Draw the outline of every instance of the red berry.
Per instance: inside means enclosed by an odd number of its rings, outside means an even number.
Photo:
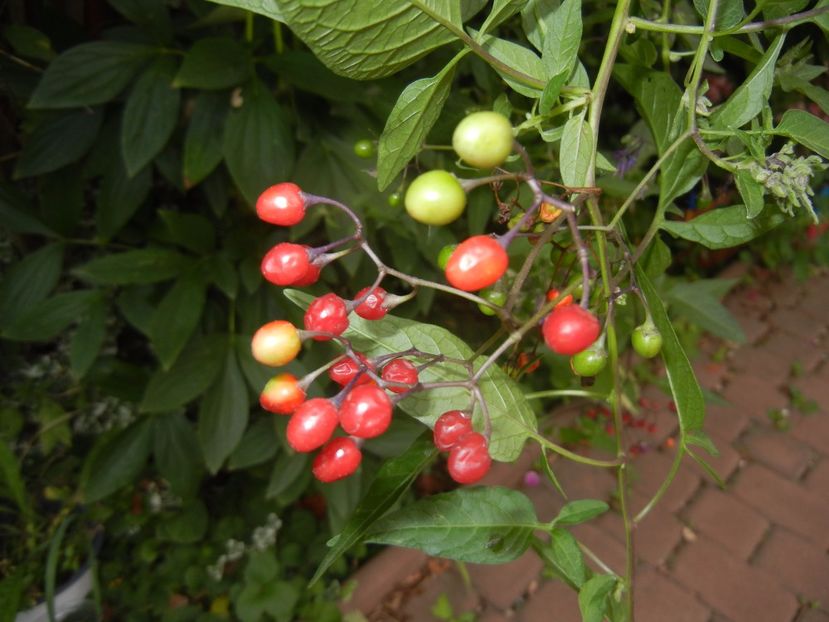
[[[453,480],[461,484],[472,484],[480,480],[488,471],[491,465],[491,458],[489,454],[485,437],[477,432],[471,432],[458,441],[450,451],[447,463],[449,473]]]
[[[349,324],[347,308],[344,301],[335,294],[329,293],[315,299],[311,304],[304,315],[304,326],[306,330],[326,332],[339,335],[347,329]],[[314,339],[319,341],[330,340],[330,336],[315,336]]]
[[[292,415],[287,427],[286,436],[289,445],[298,452],[310,452],[324,445],[331,437],[338,424],[338,417],[336,408],[330,400],[323,398],[314,398],[301,404]]]
[[[577,305],[570,305],[562,307],[557,307],[545,318],[542,328],[543,336],[548,347],[557,353],[567,355],[576,354],[584,350],[594,343],[600,334],[601,328],[599,321],[591,312]]]
[[[337,437],[324,446],[313,462],[312,469],[313,474],[320,482],[329,483],[344,478],[354,473],[359,466],[362,458],[361,452],[354,440],[347,437]]]
[[[301,341],[295,327],[289,322],[282,320],[277,320],[264,325],[257,330],[252,339],[251,346],[252,354],[257,361],[266,365],[276,367],[287,364],[295,358],[301,347]]]
[[[311,285],[318,281],[322,269],[313,263],[310,263],[307,272],[298,280],[291,284],[297,287],[303,287]]]
[[[387,311],[383,306],[387,292],[382,288],[378,286],[372,290],[370,294],[355,309],[356,314],[361,317],[368,320],[377,320],[381,319],[386,315]],[[368,286],[359,291],[356,295],[355,300],[361,299],[369,290]]]
[[[328,374],[331,379],[338,384],[344,386],[350,382],[360,371],[360,366],[350,357],[345,357],[329,369]],[[355,353],[358,358],[373,372],[375,368],[371,363],[362,353]],[[357,384],[364,384],[372,382],[372,378],[364,372],[357,381]]]
[[[260,395],[260,405],[267,411],[279,414],[291,414],[305,399],[305,392],[300,386],[295,376],[289,373],[283,373],[269,380]]]
[[[293,285],[304,278],[310,267],[310,257],[306,246],[290,243],[280,243],[270,249],[261,262],[261,271],[266,280],[274,284],[281,286]]]
[[[305,200],[299,187],[295,184],[288,182],[274,185],[265,190],[257,199],[256,208],[257,214],[263,221],[277,225],[286,226],[292,226],[302,221],[305,213]]]
[[[406,383],[409,387],[389,387],[389,390],[395,393],[404,393],[418,382],[418,372],[415,366],[410,362],[404,359],[394,359],[383,368],[381,376],[383,380],[391,382]]]
[[[384,433],[391,423],[393,407],[391,401],[385,392],[374,384],[364,384],[356,387],[349,392],[341,406],[339,414],[341,427],[346,433],[361,438],[372,438]]]
[[[566,294],[555,306],[556,308],[560,307],[567,306],[573,303],[573,298],[572,294]],[[546,301],[552,301],[558,298],[560,294],[559,290],[555,289],[550,289],[546,295]]]
[[[473,432],[472,423],[471,419],[459,410],[452,410],[444,413],[436,420],[433,432],[434,443],[438,450],[443,451],[449,451],[465,436]]]
[[[489,286],[498,281],[507,269],[509,261],[506,251],[496,240],[489,236],[480,235],[471,237],[460,244],[450,257],[445,270],[447,279],[452,286],[465,291],[476,291]]]

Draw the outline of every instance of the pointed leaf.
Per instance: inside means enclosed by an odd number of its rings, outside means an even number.
[[[241,440],[229,458],[227,467],[231,470],[245,469],[266,462],[275,456],[278,449],[278,440],[275,433],[273,421],[269,416],[258,420],[246,430]]]
[[[93,283],[107,285],[146,284],[172,279],[181,273],[188,264],[190,259],[177,252],[160,248],[154,249],[134,250],[102,256],[83,265],[73,271],[75,275],[82,279]]]
[[[829,160],[829,123],[820,118],[805,111],[792,109],[785,112],[775,131],[780,134],[798,142],[824,158]]]
[[[151,342],[164,370],[168,369],[176,360],[196,328],[202,316],[206,295],[206,285],[202,276],[197,270],[190,270],[182,275],[173,285],[162,299],[155,312],[149,327]]]
[[[86,314],[80,321],[70,344],[70,368],[73,375],[77,378],[82,378],[90,368],[98,356],[106,338],[106,321],[109,308],[103,299],[98,299],[91,305]]]
[[[129,221],[148,196],[152,185],[152,174],[151,167],[147,166],[130,178],[128,174],[120,152],[104,175],[97,199],[97,208],[95,216],[96,226],[101,237],[105,239],[109,239],[116,235]]]
[[[132,425],[111,436],[106,437],[95,446],[84,464],[81,480],[81,488],[85,502],[90,503],[100,500],[132,482],[144,467],[150,452],[152,436],[152,419],[142,418]]]
[[[57,170],[79,159],[86,154],[96,139],[103,117],[100,109],[80,109],[66,112],[46,119],[37,125],[34,131],[25,142],[15,167],[15,178],[24,178],[39,175]]]
[[[275,21],[284,22],[281,10],[276,0],[209,0],[212,2],[226,6],[235,7],[263,15]]]
[[[108,0],[109,4],[125,17],[155,35],[162,42],[169,42],[172,36],[172,26],[166,0]]]
[[[585,583],[588,573],[581,550],[575,538],[569,531],[561,529],[553,529],[550,533],[550,542],[545,545],[541,551],[544,560],[571,585],[577,589]]]
[[[228,94],[224,92],[212,92],[206,91],[199,94],[195,101],[193,113],[189,121],[184,144],[183,171],[185,186],[190,187],[195,186],[207,177],[222,160],[222,133],[220,129],[224,127],[229,108]]]
[[[617,64],[614,70],[614,75],[633,98],[652,134],[659,153],[662,154],[668,148],[672,141],[674,118],[680,106],[681,94],[679,87],[668,73],[652,71],[630,65]]]
[[[668,298],[671,308],[705,330],[724,339],[740,343],[745,342],[745,335],[738,321],[719,301],[725,293],[720,289],[720,284],[709,280],[700,280],[693,282],[679,282],[669,291]]]
[[[569,502],[560,510],[553,522],[556,526],[573,525],[579,524],[585,522],[602,514],[608,510],[609,506],[604,501],[589,499],[583,499]]]
[[[752,219],[759,215],[762,211],[765,204],[764,197],[765,191],[763,185],[755,181],[750,172],[746,170],[738,170],[734,175],[734,179],[740,195],[745,205],[746,213],[746,217]]]
[[[582,0],[564,0],[558,8],[554,11],[549,20],[549,29],[544,41],[542,59],[549,75],[556,75],[562,73],[569,77],[576,63],[582,36]]]
[[[176,493],[186,498],[194,496],[203,472],[203,461],[199,448],[198,438],[192,424],[182,415],[177,413],[153,418],[153,454],[155,463],[161,476],[168,481]]]
[[[15,503],[25,519],[30,520],[33,514],[32,506],[26,492],[26,487],[20,469],[20,465],[17,458],[9,448],[5,440],[0,439],[0,496],[11,500]]]
[[[26,255],[6,271],[0,284],[0,325],[7,325],[22,313],[47,297],[57,285],[63,264],[64,248],[61,243],[46,245]]]
[[[185,55],[182,65],[173,82],[174,86],[199,89],[224,89],[239,85],[250,77],[252,69],[250,52],[244,43],[228,37],[211,37],[198,40]]]
[[[492,56],[529,77],[531,83],[527,83],[516,78],[510,74],[495,68],[507,84],[515,91],[529,98],[537,99],[542,95],[543,89],[551,76],[542,60],[530,49],[508,40],[486,35],[481,38],[482,45]],[[474,34],[475,30],[469,29]]]
[[[615,586],[616,580],[613,576],[607,575],[597,575],[586,582],[579,591],[578,600],[583,622],[603,622],[608,605],[607,598]]]
[[[57,294],[39,302],[20,314],[13,322],[2,329],[2,336],[7,339],[26,341],[48,341],[54,338],[70,325],[84,315],[95,301],[100,299],[100,292],[96,290],[81,290]]]
[[[568,187],[584,187],[588,170],[590,166],[593,149],[593,137],[589,125],[583,120],[582,116],[576,116],[569,119],[565,124],[561,140],[559,157],[562,182]]]
[[[520,10],[526,4],[527,0],[494,0],[492,8],[486,19],[481,27],[481,33],[485,33],[502,23]]]
[[[742,205],[735,205],[705,212],[689,221],[664,221],[661,227],[673,235],[702,245],[711,249],[731,248],[749,242],[782,223],[785,219],[784,215],[776,211],[768,211],[753,219],[747,219],[745,209]]]

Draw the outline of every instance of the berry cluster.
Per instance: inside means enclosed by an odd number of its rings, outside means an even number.
[[[491,462],[486,439],[483,435],[473,430],[471,418],[464,412],[457,410],[452,410],[442,414],[436,421],[433,432],[434,445],[441,451],[449,451],[447,466],[450,476],[456,481],[463,484],[471,484],[480,480],[489,470]]]

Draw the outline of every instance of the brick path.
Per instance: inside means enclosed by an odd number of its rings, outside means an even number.
[[[637,529],[636,622],[829,622],[829,334],[829,275],[821,274],[802,284],[789,277],[758,285],[744,284],[726,303],[745,328],[747,343],[726,350],[721,343],[708,343],[695,365],[701,385],[724,396],[730,405],[709,406],[706,429],[722,453],[711,461],[727,484],[723,491],[688,459],[667,495]],[[465,583],[456,565],[408,550],[403,556],[382,555],[358,573],[358,589],[346,609],[359,608],[371,620],[432,621],[431,607],[443,593],[451,599],[455,614],[474,611],[479,622],[581,622],[575,593],[562,583],[543,577],[541,564],[533,553],[505,566],[467,566],[471,584]],[[675,417],[665,407],[656,413],[658,450],[646,452],[635,461],[631,496],[635,511],[650,498],[667,471],[673,453],[663,441],[676,433]],[[623,571],[624,549],[620,516],[613,511],[574,530],[576,536],[617,572]],[[612,501],[614,481],[610,473],[559,460],[554,467],[564,487],[574,498],[589,497]],[[535,501],[540,519],[552,518],[563,502],[547,484],[523,490]],[[527,455],[515,466],[499,465],[490,476],[491,481],[518,487],[534,456]],[[781,431],[768,413],[776,408],[788,427]],[[667,398],[656,391],[647,394],[664,404]]]

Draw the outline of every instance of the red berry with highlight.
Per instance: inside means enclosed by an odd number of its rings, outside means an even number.
[[[256,208],[257,214],[262,221],[281,226],[292,226],[302,221],[305,213],[305,200],[299,187],[295,184],[287,182],[274,185],[265,190],[257,199]]]
[[[260,395],[260,405],[267,411],[279,414],[291,414],[305,399],[305,391],[301,388],[297,379],[293,374],[283,373],[269,380]]]
[[[476,432],[472,432],[463,437],[450,451],[447,463],[449,473],[453,480],[462,484],[472,484],[477,482],[486,475],[491,465],[491,458],[489,454],[486,440],[484,436]]]
[[[381,376],[384,380],[391,382],[405,383],[409,387],[388,387],[389,390],[396,393],[405,393],[418,382],[418,372],[416,367],[410,362],[401,358],[390,362],[383,368]]]
[[[361,463],[362,453],[353,439],[346,437],[339,437],[332,440],[326,445],[322,449],[313,461],[312,470],[313,475],[320,481],[326,483],[333,482],[351,475],[355,472]]]
[[[324,445],[331,437],[338,424],[338,417],[336,408],[330,400],[322,398],[314,398],[301,404],[292,415],[287,427],[286,436],[289,445],[298,452],[310,452]]]
[[[292,243],[280,243],[270,249],[261,262],[261,271],[265,279],[276,285],[283,286],[293,285],[304,278],[310,267],[310,255],[306,246]]]
[[[467,435],[473,432],[472,422],[470,417],[466,416],[461,410],[452,410],[444,413],[436,420],[433,432],[434,443],[438,450],[443,451],[449,451],[463,438]]]
[[[378,286],[373,289],[366,297],[355,309],[356,314],[361,317],[368,320],[377,320],[381,319],[386,315],[387,311],[383,306],[387,292],[382,288]],[[355,296],[355,300],[359,300],[369,292],[368,286],[359,291]]]
[[[445,271],[447,279],[452,286],[465,291],[476,291],[492,285],[500,279],[507,269],[509,262],[507,253],[499,243],[491,237],[483,235],[470,237],[459,245],[449,258]]]
[[[318,281],[321,273],[321,268],[313,263],[309,263],[307,272],[298,280],[291,284],[296,287],[303,287],[311,285]]]
[[[557,307],[546,317],[542,326],[543,336],[548,347],[557,353],[567,355],[574,355],[584,350],[594,343],[600,334],[601,328],[599,321],[591,312],[577,305],[570,305],[562,307]]]
[[[315,299],[308,308],[304,316],[304,326],[306,330],[326,332],[339,335],[349,327],[348,312],[344,301],[335,294],[329,293]],[[315,336],[314,339],[319,341],[330,340],[330,336]]]
[[[266,365],[276,367],[287,364],[296,357],[301,347],[301,342],[297,330],[289,321],[277,320],[267,323],[258,329],[252,339],[251,346],[252,354],[257,361]]]
[[[374,384],[365,384],[357,386],[350,391],[341,405],[339,415],[341,428],[347,433],[360,438],[373,438],[385,432],[391,423],[393,406],[385,391]]]
[[[360,366],[350,357],[346,357],[328,369],[328,374],[331,379],[339,385],[344,386],[350,382],[360,371]],[[375,367],[371,363],[362,353],[355,353],[357,357],[361,360],[366,367],[374,371]],[[364,384],[373,382],[372,378],[366,373],[363,373],[357,381],[357,384]]]

